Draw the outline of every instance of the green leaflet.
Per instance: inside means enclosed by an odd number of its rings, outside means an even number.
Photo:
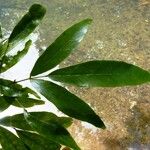
[[[25,106],[24,107],[26,108],[31,107],[37,105],[43,105],[45,102],[42,100],[30,98],[22,97],[16,97],[15,100],[12,105],[19,107]],[[22,106],[20,106],[21,103]]]
[[[24,49],[22,51],[18,51],[16,55],[14,56],[4,56],[3,63],[4,66],[2,66],[1,71],[1,73],[4,72],[13,66],[21,60],[27,53],[29,49],[32,42],[30,39],[28,42],[26,42]]]
[[[26,148],[20,139],[12,133],[4,128],[0,126],[0,144],[2,145],[2,149],[5,150],[27,150]]]
[[[46,138],[43,137],[35,133],[33,133],[25,131],[20,130],[16,130],[17,134],[18,134],[22,141],[23,142],[28,146],[30,150],[60,150],[61,146],[58,144],[56,144],[56,143],[46,139]]]
[[[15,85],[13,81],[1,78],[0,79],[0,85],[7,86],[12,86],[10,87],[14,88],[18,90],[21,90],[22,88],[23,87],[19,84],[16,84],[15,82]]]
[[[22,88],[22,90],[19,90],[14,86],[15,84],[11,86],[7,86],[1,85],[1,82],[0,84],[0,93],[3,97],[4,94],[4,96],[15,97],[22,97],[23,96],[28,97],[28,93],[24,92]]]
[[[8,108],[13,102],[12,100],[11,102],[4,100],[6,99],[2,96],[0,96],[0,112],[1,112]]]
[[[4,94],[4,96],[13,97],[29,97],[29,93],[30,94],[39,99],[40,99],[39,95],[34,91],[31,89],[27,87],[24,88],[20,85],[16,83],[15,83],[12,81],[0,78],[0,95],[1,93],[3,97]]]
[[[63,126],[65,127],[69,127],[72,123],[73,122],[72,118],[64,117],[58,117],[54,114],[49,112],[30,112],[31,115],[37,118],[41,121],[46,123],[49,124],[49,122],[53,121],[57,122]],[[26,130],[32,130],[32,129],[28,124],[25,119],[23,114],[19,114],[15,115],[6,117],[0,119],[0,124],[6,126],[8,126],[21,129]]]
[[[4,96],[0,96],[0,112],[5,110],[6,109],[11,105],[13,105],[17,107],[22,107],[22,106],[26,108],[31,107],[37,105],[41,105],[45,103],[44,101],[36,99],[25,97],[24,96],[20,97],[14,97]],[[7,95],[6,92],[5,94]]]
[[[26,37],[30,35],[39,24],[42,19],[44,16],[46,12],[45,8],[39,4],[33,4],[30,8],[28,13],[25,15],[23,17],[20,21],[15,27],[12,32],[9,38],[9,47],[8,51],[12,50],[10,49],[12,48],[17,44],[24,41],[26,38]]]
[[[67,115],[71,117],[73,117],[80,120],[88,122],[96,126],[96,127],[105,128],[105,126],[101,119],[100,119],[98,115],[96,115],[94,111],[90,108],[91,107],[79,98],[64,88],[53,83],[49,81],[35,79],[31,79],[31,82],[34,88],[46,98],[50,101],[61,111]]]
[[[3,98],[8,102],[12,104],[10,105],[13,105],[17,107],[22,107],[22,106],[26,108],[31,107],[36,105],[40,105],[44,104],[44,101],[36,99],[25,97],[13,97],[3,96]]]
[[[103,61],[105,60],[100,61],[96,60],[98,61],[91,61],[60,69],[57,70],[48,75],[53,80],[74,85],[86,87],[113,87],[120,86],[137,85],[142,84],[148,82],[150,82],[150,73],[134,65],[119,61]]]
[[[84,37],[92,20],[90,19],[86,19],[74,25],[62,33],[45,51],[39,58],[36,62],[31,73],[31,76],[36,76],[34,75],[40,74],[47,71],[51,69],[57,65],[67,57],[76,47],[81,41]]]
[[[49,122],[49,124],[48,124],[44,122],[38,120],[40,119],[37,119],[31,115],[25,110],[24,112],[24,116],[29,125],[42,136],[52,141],[63,145],[68,146],[74,149],[75,150],[80,150],[80,148],[79,148],[74,140],[66,129],[58,123],[54,121]]]
[[[2,79],[0,79],[0,101],[1,99],[0,104],[1,104],[0,111],[4,111],[6,109],[11,105],[13,105],[19,107],[24,106],[25,108],[34,106],[35,105],[39,105],[44,104],[44,101],[38,99],[30,98],[29,95],[30,94],[34,96],[39,98],[38,94],[29,88],[28,87],[24,88],[20,85],[16,83],[13,82],[13,81]]]

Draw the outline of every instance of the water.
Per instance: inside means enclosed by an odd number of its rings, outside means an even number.
[[[32,0],[28,1],[26,0],[22,1],[12,0],[14,1],[6,0],[0,0],[0,18],[4,34],[8,35],[16,23],[19,19],[34,2],[40,2],[47,7],[47,13],[42,23],[36,31],[39,36],[38,42],[36,42],[37,53],[43,51],[50,43],[54,41],[56,37],[71,25],[85,18],[93,18],[93,23],[85,39],[81,43],[77,50],[67,59],[61,64],[61,67],[89,60],[97,59],[122,60],[139,66],[150,71],[150,0],[56,0],[34,1]],[[106,124],[107,128],[106,130],[100,130],[81,122],[75,120],[73,126],[69,129],[83,150],[115,150],[130,149],[145,150],[150,149],[150,134],[150,116],[149,118],[150,110],[150,85],[146,84],[145,85],[133,87],[113,88],[93,88],[87,89],[72,87],[68,87],[73,92],[79,96],[92,106],[95,110],[103,119]]]

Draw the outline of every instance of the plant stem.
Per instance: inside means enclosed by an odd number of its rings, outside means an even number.
[[[14,83],[17,83],[25,81],[30,79],[32,78],[24,78],[26,79],[18,80],[19,81],[14,80]]]
[[[45,77],[47,77],[47,75],[43,76],[33,77],[26,78],[21,80],[16,81],[15,79],[14,82],[15,83],[17,83],[26,81],[32,79],[37,79]]]

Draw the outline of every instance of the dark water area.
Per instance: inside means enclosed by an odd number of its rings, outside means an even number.
[[[43,5],[47,8],[47,13],[43,21],[35,32],[40,36],[36,43],[37,51],[40,53],[51,43],[66,29],[73,24],[85,18],[93,18],[93,23],[85,39],[81,43],[77,50],[72,53],[70,57],[63,62],[60,67],[66,66],[77,63],[95,59],[116,60],[120,60],[137,65],[147,70],[150,70],[150,0],[29,0],[0,0],[0,21],[4,35],[8,35],[18,21],[33,3],[39,3]],[[97,129],[89,125],[76,120],[69,130],[75,138],[77,142],[83,150],[148,150],[150,149],[150,85],[148,84],[133,87],[111,88],[86,88],[67,87],[73,92],[83,99],[94,108],[98,115],[101,116],[107,127],[106,130]]]

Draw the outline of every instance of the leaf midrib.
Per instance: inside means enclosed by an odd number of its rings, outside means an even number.
[[[60,75],[50,74],[50,76],[84,76],[82,75],[87,76],[91,76],[89,75],[93,76],[91,75],[100,76],[110,76],[117,75],[118,76],[123,74],[121,74],[117,73],[119,74],[64,74]]]

